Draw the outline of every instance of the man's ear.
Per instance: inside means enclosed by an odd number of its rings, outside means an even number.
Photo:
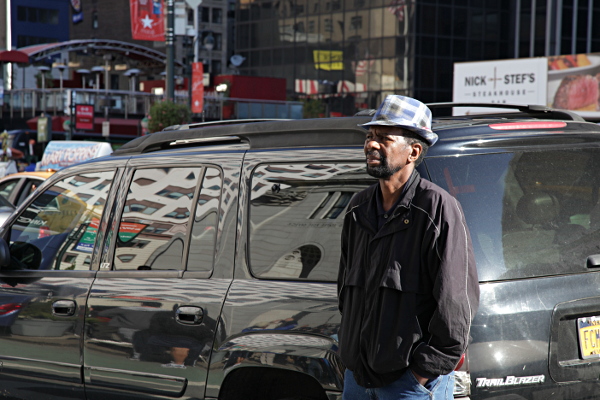
[[[419,143],[414,143],[409,147],[411,147],[411,151],[409,155],[408,160],[411,162],[415,162],[419,157],[423,151],[423,146]]]

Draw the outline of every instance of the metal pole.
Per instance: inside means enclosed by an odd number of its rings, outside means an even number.
[[[167,0],[167,20],[166,43],[167,50],[166,81],[166,92],[168,100],[174,100],[174,0]]]
[[[72,140],[73,135],[75,127],[75,115],[76,111],[75,100],[75,91],[71,89],[70,94],[70,102],[69,100],[70,106],[70,121],[69,130],[66,134],[66,140]]]
[[[531,6],[530,27],[530,46],[529,57],[534,57],[535,47],[535,31],[536,13],[537,9],[536,4],[536,0],[531,0]]]
[[[593,0],[588,0],[588,16],[587,27],[586,48],[586,53],[591,53],[592,40],[592,36],[593,14]]]
[[[578,0],[573,0],[572,26],[571,47],[571,54],[576,54],[577,32],[577,27],[578,5]]]

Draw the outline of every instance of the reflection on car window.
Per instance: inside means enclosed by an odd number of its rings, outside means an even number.
[[[328,164],[320,163],[289,165],[278,164],[262,165],[256,168],[252,176],[250,208],[250,265],[254,275],[261,278],[286,279],[292,278],[325,281],[336,281],[340,254],[340,238],[345,209],[354,194],[376,182],[366,174],[364,163],[350,163]]]
[[[13,225],[11,231],[11,255],[24,263],[28,253],[30,256],[34,250],[41,252],[41,260],[38,265],[26,264],[27,269],[85,270],[89,269],[98,227],[104,208],[104,203],[110,187],[109,184],[100,191],[93,188],[99,182],[113,180],[114,170],[104,172],[86,173],[69,177],[57,182],[40,194],[22,213]],[[87,183],[74,185],[74,181]]]
[[[586,260],[589,255],[599,254],[600,225],[599,184],[600,151],[596,149],[578,149],[574,150],[523,152],[452,158],[428,159],[427,165],[434,181],[445,188],[459,200],[463,206],[473,241],[480,279],[484,281],[509,278],[517,278],[580,272],[586,271]]]
[[[192,220],[193,225],[188,268],[198,270],[211,270],[212,262],[220,187],[220,172],[214,168],[187,167],[181,168],[141,169],[135,172],[122,215],[118,236],[118,242],[115,254],[114,267],[118,270],[183,270],[184,251],[187,241],[188,226]],[[203,183],[197,206],[192,206],[198,181]],[[217,188],[212,192],[205,186],[208,184]]]
[[[4,182],[0,184],[0,195],[4,198],[8,199],[15,188],[19,180],[17,179],[12,179]]]
[[[218,223],[220,212],[220,203],[221,189],[223,186],[221,172],[215,168],[206,168],[205,171],[197,203],[190,242],[189,258],[187,264],[187,269],[195,271],[211,271],[213,267]]]

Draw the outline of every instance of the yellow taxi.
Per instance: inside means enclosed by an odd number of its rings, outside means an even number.
[[[42,171],[21,172],[8,175],[0,179],[0,196],[3,197],[16,207],[22,203],[37,187],[56,172],[55,170],[48,170]]]

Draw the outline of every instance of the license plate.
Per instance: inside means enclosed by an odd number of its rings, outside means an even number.
[[[578,327],[579,341],[581,356],[583,359],[596,358],[600,358],[600,316],[593,316],[589,317],[584,317],[577,320]]]

